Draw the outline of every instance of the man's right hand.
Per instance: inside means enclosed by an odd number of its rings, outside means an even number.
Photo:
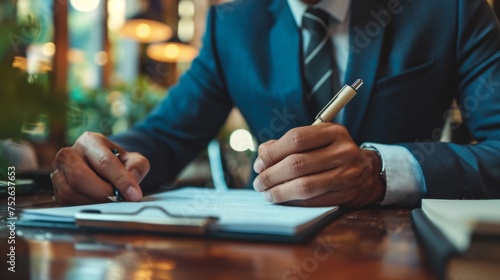
[[[139,184],[149,171],[149,162],[145,157],[138,153],[126,152],[101,134],[86,132],[80,136],[72,147],[62,148],[55,156],[55,171],[51,173],[51,178],[54,189],[54,197],[59,204],[66,205],[88,204],[95,203],[109,202],[108,196],[113,195],[113,186],[116,186],[127,201],[139,201],[142,197],[142,192]],[[116,148],[121,156],[117,157],[111,151]]]

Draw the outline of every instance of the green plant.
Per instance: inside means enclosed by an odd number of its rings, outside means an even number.
[[[152,84],[145,85],[138,82],[133,84],[122,84],[109,88],[88,89],[78,88],[73,88],[70,94],[67,129],[67,142],[72,143],[85,131],[92,131],[101,133],[105,135],[110,135],[122,132],[145,117],[160,101],[167,94],[164,88],[156,87]]]

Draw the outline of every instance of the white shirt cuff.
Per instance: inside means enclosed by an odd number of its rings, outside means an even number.
[[[421,168],[414,156],[410,153],[408,149],[402,146],[371,143],[364,143],[360,146],[370,145],[378,150],[386,170],[386,193],[381,205],[390,205],[394,204],[399,205],[410,205],[414,204],[424,196],[426,192],[426,188],[424,176]]]

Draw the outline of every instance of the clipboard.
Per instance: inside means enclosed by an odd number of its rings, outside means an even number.
[[[339,209],[316,222],[303,231],[292,236],[276,234],[260,233],[231,232],[215,230],[211,227],[218,219],[217,217],[207,216],[190,216],[187,220],[185,216],[180,217],[172,214],[160,207],[156,207],[146,206],[135,212],[129,214],[117,213],[103,213],[97,210],[91,211],[82,211],[75,215],[75,223],[61,222],[39,221],[26,221],[22,219],[18,220],[16,225],[20,228],[29,228],[63,230],[87,234],[93,233],[116,234],[141,234],[156,235],[178,237],[193,237],[213,239],[222,239],[267,242],[280,243],[302,243],[307,241],[319,231],[333,221],[340,215],[344,213],[345,209]],[[164,213],[170,223],[164,224],[147,222],[138,216],[139,213],[147,209],[152,209],[155,208],[160,209]]]
[[[21,219],[16,223],[20,227],[72,230],[81,233],[146,234],[151,234],[165,236],[189,236],[206,238],[247,240],[258,241],[269,241],[283,243],[296,243],[304,241],[344,212],[342,208],[336,207],[321,207],[317,208],[295,207],[269,204],[263,200],[260,194],[246,190],[232,190],[223,192],[189,189],[177,190],[152,196],[144,201],[136,203],[130,202],[112,203],[55,208],[35,209],[25,209],[21,214]],[[202,203],[194,204],[199,197],[208,199]],[[197,211],[187,212],[181,211],[183,206],[187,209]]]
[[[158,206],[144,206],[138,210],[130,213],[114,212],[105,212],[98,210],[83,210],[75,215],[75,225],[81,228],[113,228],[118,230],[133,231],[172,233],[195,235],[202,235],[206,234],[209,225],[218,219],[217,217],[205,216],[184,216],[172,214],[163,208]],[[166,216],[163,218],[146,219],[138,215],[146,209],[156,209]]]

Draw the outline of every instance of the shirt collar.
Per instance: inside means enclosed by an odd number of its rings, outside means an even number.
[[[337,20],[341,23],[346,19],[348,11],[350,6],[351,0],[321,0],[320,2],[314,5],[314,6],[322,9],[328,13]],[[299,0],[287,0],[293,16],[295,20],[298,27],[302,27],[302,19],[303,15],[307,9],[308,5]]]

